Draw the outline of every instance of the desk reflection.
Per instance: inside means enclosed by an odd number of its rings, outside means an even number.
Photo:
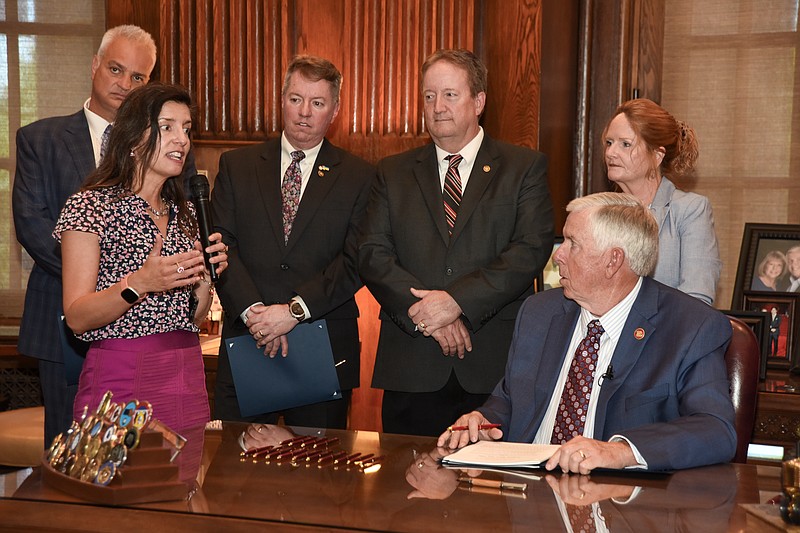
[[[279,531],[342,530],[419,532],[508,531],[570,531],[573,509],[584,510],[598,531],[745,531],[748,515],[738,503],[759,503],[761,489],[767,497],[772,490],[780,491],[776,473],[761,475],[752,465],[717,465],[660,476],[593,474],[589,476],[546,474],[521,477],[502,472],[442,468],[438,460],[449,451],[435,448],[434,438],[355,431],[226,423],[214,429],[192,435],[186,434],[188,447],[179,455],[180,478],[193,483],[187,500],[110,508],[92,505],[44,485],[36,468],[24,482],[20,477],[0,476],[11,496],[0,498],[0,522],[18,529],[30,528],[95,531],[91,525],[135,518],[140,529],[203,530],[237,531],[235,525],[270,526]],[[287,439],[305,438],[335,443],[337,451],[384,457],[378,470],[368,473],[358,465],[269,459],[242,455],[243,449],[279,445]],[[500,490],[459,483],[459,476],[527,484],[527,491]]]
[[[618,532],[665,531],[728,531],[737,495],[738,481],[735,466],[727,464],[676,472],[670,475],[659,475],[628,473],[604,473],[585,476],[542,471],[541,475],[531,474],[520,475],[473,469],[458,469],[440,466],[437,461],[450,453],[447,449],[438,448],[416,455],[406,468],[405,477],[412,490],[407,497],[441,500],[451,497],[459,488],[478,493],[473,497],[495,497],[507,503],[510,521],[514,531],[527,531],[531,524],[546,524],[550,527],[560,523],[568,531],[578,529],[570,519],[577,511],[589,516],[593,524],[588,530]],[[514,483],[528,483],[523,498],[515,491],[497,489],[479,490],[459,482],[459,476],[477,477]]]

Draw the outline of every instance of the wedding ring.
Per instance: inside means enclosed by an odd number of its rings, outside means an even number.
[[[264,336],[261,330],[260,330],[257,332],[258,336],[259,339],[264,337]]]
[[[227,253],[229,249],[228,245],[225,245],[224,250],[225,253]]]
[[[582,460],[587,458],[586,457],[586,456],[582,450],[579,450],[578,452],[582,459]]]
[[[179,274],[184,272],[185,268],[178,263],[176,263],[176,272],[179,273]]]
[[[417,465],[419,469],[423,469],[424,465],[424,462],[419,462]]]
[[[426,326],[423,321],[420,321],[418,324],[418,328],[420,331],[424,331],[426,328]]]
[[[585,496],[585,492],[581,492],[580,497],[579,495],[579,499],[583,500]]]

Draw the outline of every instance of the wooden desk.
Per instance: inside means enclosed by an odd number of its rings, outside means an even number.
[[[753,437],[753,443],[780,445],[785,447],[789,457],[793,457],[795,452],[795,444],[800,438],[800,377],[785,371],[770,371],[767,375],[767,379],[759,384],[756,419]]]
[[[252,532],[254,527],[270,531],[352,530],[367,531],[487,531],[498,532],[515,530],[565,531],[555,493],[545,480],[529,480],[526,494],[470,491],[456,481],[456,472],[426,463],[422,469],[418,467],[423,452],[432,450],[433,439],[358,431],[327,431],[327,435],[340,437],[339,449],[387,456],[378,472],[366,474],[356,469],[307,467],[240,460],[237,438],[245,426],[227,423],[222,431],[206,431],[197,488],[186,501],[147,504],[118,508],[87,504],[42,484],[39,468],[28,476],[12,473],[0,477],[0,524],[10,529],[67,529],[87,531],[201,531]],[[588,501],[594,493],[617,494],[641,485],[641,491],[634,500],[624,505],[605,499],[599,505],[611,531],[743,531],[752,519],[740,504],[764,502],[779,492],[778,468],[747,465],[718,465],[660,477],[602,476],[564,478],[564,487],[572,487],[573,496],[583,493]],[[485,472],[482,477],[503,479],[502,475]],[[514,476],[506,475],[506,481],[522,481]],[[314,431],[300,428],[297,433],[310,434]],[[416,484],[418,493],[408,480]]]

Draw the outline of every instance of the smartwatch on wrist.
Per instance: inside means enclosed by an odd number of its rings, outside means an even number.
[[[300,303],[297,299],[293,298],[293,299],[289,301],[289,309],[291,316],[297,320],[298,322],[302,322],[306,317],[305,311]]]
[[[122,280],[122,288],[121,295],[124,300],[130,304],[134,304],[141,299],[140,294],[133,288],[128,286],[128,276],[125,276]]]

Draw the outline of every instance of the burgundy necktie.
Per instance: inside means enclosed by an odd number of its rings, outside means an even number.
[[[291,151],[292,161],[285,173],[282,184],[282,204],[283,226],[285,241],[287,243],[291,233],[292,227],[299,205],[302,180],[302,175],[299,162],[306,157],[304,151]]]
[[[565,504],[568,516],[573,533],[596,533],[597,530],[592,505],[580,505]]]
[[[592,391],[601,337],[604,331],[598,320],[593,320],[588,324],[586,337],[580,343],[573,357],[558,409],[551,439],[551,444],[561,444],[578,435],[583,435],[590,397]]]
[[[463,158],[458,154],[446,156],[449,161],[449,165],[446,173],[443,192],[443,198],[444,208],[450,235],[452,234],[462,197],[462,186],[458,166]]]

